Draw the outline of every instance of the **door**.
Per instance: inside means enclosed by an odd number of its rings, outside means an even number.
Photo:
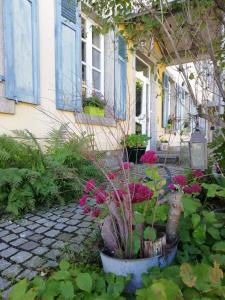
[[[142,61],[141,59],[137,58],[136,59],[136,110],[135,123],[136,133],[139,134],[145,134],[149,136],[150,138],[150,73],[149,66]],[[149,149],[149,144],[148,147]]]

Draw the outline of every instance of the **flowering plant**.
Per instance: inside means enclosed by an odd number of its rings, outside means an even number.
[[[97,187],[92,179],[86,182],[84,189],[84,195],[80,200],[80,204],[83,208],[83,212],[90,215],[95,218],[100,216],[101,234],[104,245],[104,251],[115,257],[124,258],[148,257],[154,255],[153,246],[154,241],[158,238],[158,233],[154,224],[164,223],[167,219],[169,209],[168,204],[164,203],[160,205],[160,196],[162,193],[162,189],[166,182],[159,174],[158,169],[155,165],[157,158],[155,151],[147,151],[140,159],[146,165],[145,177],[139,175],[141,174],[136,174],[131,163],[125,162],[117,172],[105,174],[107,182],[104,186]]]

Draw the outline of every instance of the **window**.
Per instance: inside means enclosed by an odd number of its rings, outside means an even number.
[[[56,31],[56,92],[57,108],[59,109],[71,111],[81,111],[82,107],[81,98],[81,70],[80,66],[81,54],[81,28],[79,15],[76,0],[57,0]]]
[[[163,97],[162,114],[162,127],[165,128],[168,126],[168,122],[170,113],[170,88],[169,77],[167,73],[165,72],[164,71],[163,78]]]
[[[4,1],[4,29],[5,51],[5,78],[6,96],[7,98],[30,103],[37,104],[39,103],[39,73],[38,38],[37,0],[12,0],[10,1]]]
[[[185,91],[181,86],[177,85],[176,90],[177,90],[176,105],[176,124],[175,128],[176,130],[180,130],[184,128],[184,117],[185,99]]]
[[[81,22],[82,26],[82,38],[81,36],[82,42],[81,48],[82,56],[82,96],[90,96],[93,90],[97,91],[104,94],[104,38],[101,34],[96,31],[95,24],[90,20],[83,17]]]
[[[124,120],[126,119],[126,93],[127,73],[126,58],[127,52],[127,48],[125,39],[121,36],[119,35],[116,41],[115,54],[115,75],[114,73],[115,79],[115,110],[115,117],[119,119]]]

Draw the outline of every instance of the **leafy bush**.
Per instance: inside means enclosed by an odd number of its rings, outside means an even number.
[[[69,138],[65,138],[65,133],[62,129],[51,132],[46,147],[47,151],[43,151],[39,142],[29,131],[24,131],[16,132],[18,139],[13,138],[5,135],[0,137],[0,211],[4,210],[15,215],[32,210],[39,206],[44,206],[48,207],[58,203],[62,204],[66,201],[70,201],[78,199],[81,193],[84,181],[91,176],[101,181],[102,177],[100,173],[91,161],[87,160],[82,153],[90,140],[90,136],[81,138],[71,134]]]
[[[213,141],[209,144],[209,146],[212,150],[212,155],[214,162],[216,161],[221,166],[219,167],[223,169],[221,170],[225,170],[225,137],[224,139],[225,133],[225,129],[220,129],[222,130],[215,133]]]
[[[121,142],[121,144],[125,146],[130,148],[135,147],[146,147],[148,142],[150,139],[151,138],[144,134],[129,134],[131,135],[127,135]]]
[[[120,276],[116,276],[112,274],[105,274],[99,269],[82,266],[79,267],[71,265],[66,261],[61,261],[59,267],[59,271],[55,272],[46,280],[42,279],[41,277],[37,277],[29,284],[26,279],[23,280],[16,284],[10,293],[9,299],[14,300],[27,299],[31,300],[36,299],[85,299],[114,300],[125,299],[122,295],[126,282],[130,279]]]
[[[99,108],[103,109],[106,105],[106,100],[105,100],[103,95],[101,93],[93,92],[92,96],[90,97],[84,98],[83,101],[83,107],[88,106],[96,107]]]

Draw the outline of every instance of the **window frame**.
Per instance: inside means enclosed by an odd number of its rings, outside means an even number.
[[[81,52],[82,50],[82,43],[86,43],[86,62],[84,62],[81,58],[81,67],[84,66],[86,67],[86,81],[85,85],[82,77],[82,90],[86,88],[86,95],[84,96],[88,97],[92,96],[93,91],[100,92],[103,96],[104,94],[104,76],[105,78],[104,69],[104,35],[100,34],[100,48],[94,45],[93,43],[92,34],[92,30],[93,30],[92,26],[98,26],[98,24],[88,18],[85,14],[81,14],[81,19],[85,20],[86,27],[85,30],[86,34],[86,38],[81,37]],[[94,89],[93,82],[93,70],[94,70],[100,73],[100,90],[96,89]],[[92,57],[93,53],[93,49],[97,50],[100,54],[100,68],[93,66],[93,61]]]

